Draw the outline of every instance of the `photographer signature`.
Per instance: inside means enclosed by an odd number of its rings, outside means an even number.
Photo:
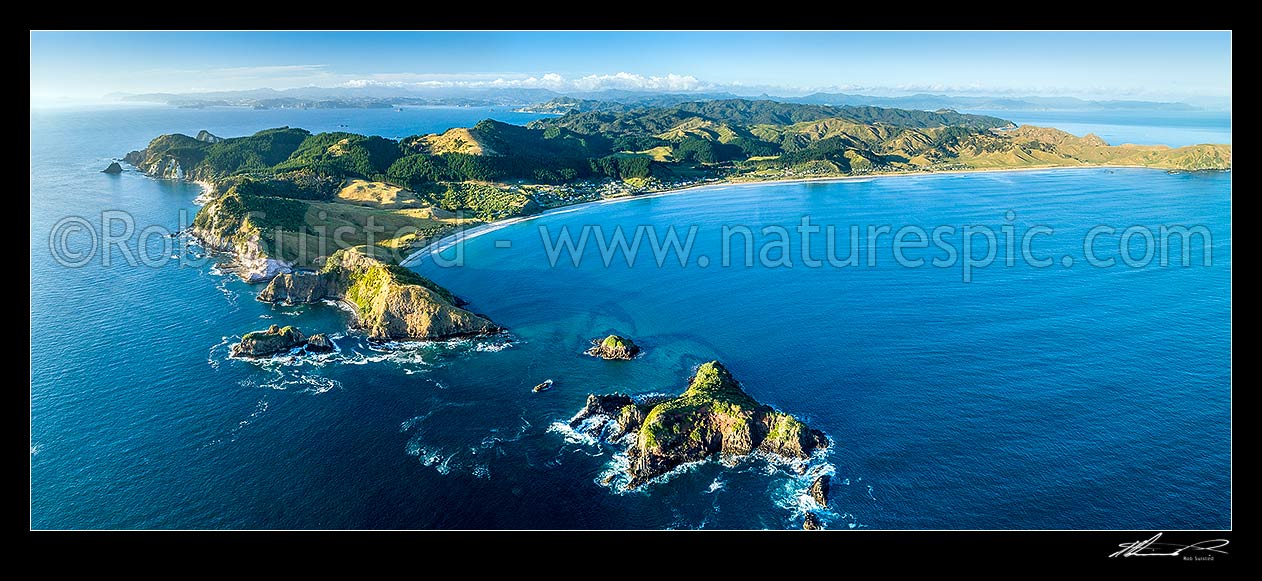
[[[1213,539],[1185,545],[1158,542],[1163,533],[1159,533],[1146,540],[1119,544],[1120,550],[1110,555],[1110,557],[1145,557],[1149,556],[1174,557],[1180,556],[1184,551],[1203,551],[1221,554],[1227,553],[1220,549],[1230,543],[1225,539]]]

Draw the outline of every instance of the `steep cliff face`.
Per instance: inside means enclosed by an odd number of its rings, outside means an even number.
[[[261,230],[247,208],[243,207],[241,197],[231,191],[207,202],[195,217],[192,230],[207,248],[234,254],[234,269],[247,282],[263,282],[281,274],[292,272],[292,265],[284,260],[270,255],[263,243]]]
[[[629,487],[638,487],[682,464],[717,456],[742,456],[758,451],[790,459],[806,459],[815,449],[827,446],[827,438],[790,415],[759,403],[746,394],[724,366],[715,360],[700,366],[683,395],[655,402],[637,402],[622,394],[589,397],[587,406],[571,420],[572,427],[604,430],[605,423],[613,426],[604,435],[612,441],[633,434],[627,447]]]
[[[388,264],[353,248],[340,250],[332,255],[319,273],[289,273],[276,276],[258,296],[260,301],[271,302],[307,303],[325,299],[341,300],[355,307],[358,325],[374,339],[434,339],[496,332],[499,328],[486,318],[456,306],[456,299],[445,289],[404,268]]]
[[[205,155],[203,150],[205,143],[188,136],[179,134],[157,136],[144,150],[133,151],[124,156],[123,160],[150,176],[165,179],[208,179],[209,176],[197,175],[189,175],[188,170],[194,167]]]
[[[311,303],[326,299],[338,299],[340,294],[331,288],[333,277],[313,272],[295,272],[275,277],[260,293],[257,298],[261,301],[274,303],[301,304]]]
[[[216,143],[222,141],[224,139],[213,134],[206,130],[202,130],[196,135],[195,139],[202,142],[211,143]]]

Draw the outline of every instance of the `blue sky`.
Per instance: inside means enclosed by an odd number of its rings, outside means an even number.
[[[32,32],[31,37],[31,101],[93,100],[114,92],[188,92],[273,87],[389,85],[407,87],[469,86],[540,87],[564,90],[618,88],[682,91],[727,90],[745,94],[797,94],[818,90],[881,94],[928,92],[959,94],[1063,95],[1101,99],[1222,100],[1231,94],[1231,34],[1227,32],[410,32]]]

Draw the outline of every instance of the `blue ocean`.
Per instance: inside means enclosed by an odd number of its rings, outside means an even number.
[[[197,185],[99,173],[109,162],[161,133],[209,131],[227,137],[283,125],[400,137],[472,124],[486,117],[522,124],[539,116],[483,108],[408,108],[396,110],[274,110],[141,108],[31,110],[31,527],[38,529],[797,529],[811,504],[804,491],[811,480],[760,458],[690,465],[644,490],[626,491],[602,483],[619,462],[618,451],[565,427],[590,393],[676,393],[699,363],[720,359],[754,398],[799,416],[835,443],[810,469],[834,475],[830,508],[820,514],[830,529],[1133,529],[1229,528],[1231,522],[1231,173],[1170,174],[1160,170],[1091,168],[708,187],[675,194],[570,207],[473,237],[415,267],[510,331],[502,336],[444,342],[374,345],[348,329],[349,315],[336,305],[272,306],[253,299],[258,289],[208,263],[189,266],[173,259],[129,266],[124,243],[76,268],[57,263],[49,246],[67,216],[100,226],[103,212],[124,212],[135,221],[134,241],[149,224],[172,229],[196,212]],[[934,245],[904,251],[921,266],[896,260],[890,234],[862,247],[858,265],[809,267],[799,238],[747,267],[743,250],[724,266],[722,230],[745,226],[761,249],[764,227],[796,228],[804,217],[837,230],[836,255],[849,253],[849,227],[955,227],[943,240],[974,257],[983,251],[960,238],[965,227],[1012,228],[1018,238],[1038,225],[1054,232],[1033,238],[1033,253],[1051,265],[1005,264],[1006,247],[987,267],[934,266],[943,251]],[[673,256],[659,264],[647,240],[629,259],[605,260],[595,242],[554,262],[548,256],[559,232],[664,230],[696,231],[683,265]],[[261,362],[228,359],[228,348],[242,333],[275,323],[331,334],[339,350],[332,355]],[[1166,225],[1208,232],[1183,265],[1177,247],[1164,267],[1142,234]],[[633,362],[604,362],[582,354],[592,339],[615,331],[633,337],[646,352]],[[1083,240],[1097,225],[1114,228],[1088,245],[1109,267],[1088,264]],[[1138,228],[1123,258],[1118,243],[1132,225]],[[820,258],[830,249],[819,233],[811,253]],[[556,381],[550,392],[530,392],[547,377]],[[142,243],[160,249],[168,242],[150,235]]]
[[[1112,145],[1131,144],[1153,145],[1157,144],[1178,147],[1199,144],[1231,144],[1231,113],[1227,111],[1196,110],[1184,111],[1123,110],[1109,111],[1034,111],[1012,110],[971,110],[966,112],[990,115],[1010,120],[1019,125],[1031,125],[1057,128],[1079,136],[1092,132]]]

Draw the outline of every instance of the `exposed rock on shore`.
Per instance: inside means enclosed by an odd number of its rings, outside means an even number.
[[[192,232],[207,248],[233,254],[233,270],[248,283],[264,282],[278,275],[293,272],[290,263],[273,255],[264,242],[264,231],[270,229],[267,224],[255,223],[261,218],[282,214],[284,209],[283,203],[269,212],[248,205],[247,200],[234,191],[216,197],[208,202],[197,214],[193,221]]]
[[[807,459],[815,449],[827,446],[827,440],[823,433],[809,428],[795,417],[759,403],[746,394],[724,366],[715,360],[700,366],[683,394],[677,397],[648,402],[639,402],[624,394],[590,395],[586,406],[570,421],[571,427],[598,432],[612,442],[630,434],[634,435],[627,447],[629,487],[636,488],[682,464],[718,456],[742,456],[758,451],[790,459]]]
[[[828,506],[827,498],[830,490],[830,475],[824,474],[816,478],[813,482],[809,490],[811,496],[820,506],[824,507]]]
[[[812,512],[807,512],[802,527],[805,530],[823,530],[823,526],[818,516]]]
[[[338,250],[329,258],[322,269],[315,273],[283,273],[273,278],[258,296],[259,300],[267,302],[308,303],[326,299],[341,300],[353,306],[357,316],[357,324],[373,339],[434,339],[492,333],[499,328],[486,318],[456,306],[456,298],[445,289],[407,269],[370,257],[357,248]]]
[[[147,175],[154,177],[168,179],[184,179],[186,174],[179,158],[171,151],[182,151],[178,148],[186,141],[196,141],[186,135],[162,135],[152,141],[146,149],[130,152],[124,156],[123,160]]]

